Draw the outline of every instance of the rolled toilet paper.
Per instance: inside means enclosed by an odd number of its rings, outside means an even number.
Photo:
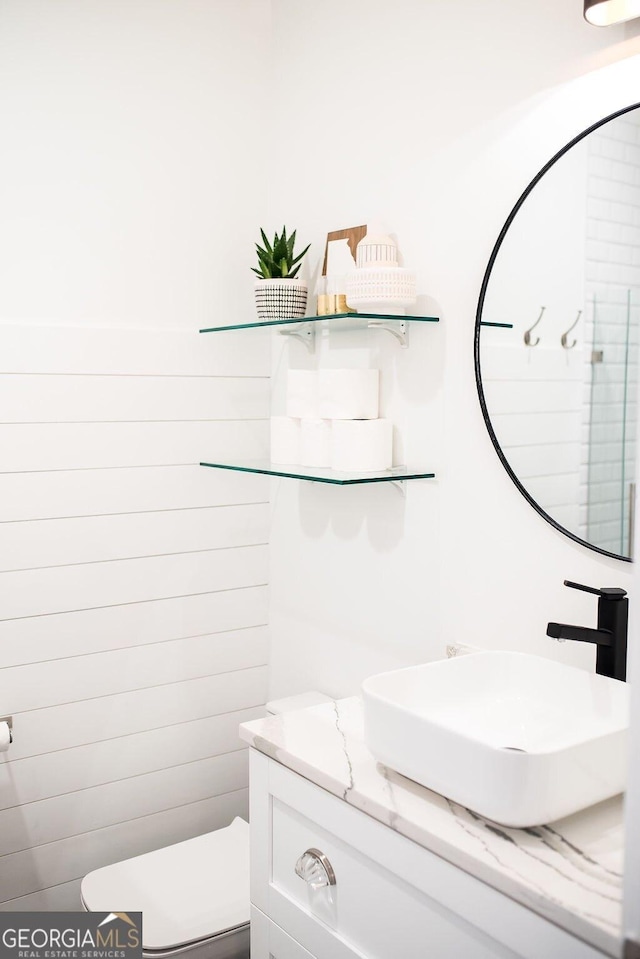
[[[379,371],[375,369],[324,369],[319,371],[318,385],[319,393],[319,416],[326,419],[347,420],[374,419],[378,418],[379,394]]]
[[[298,464],[300,460],[300,419],[286,416],[272,416],[270,422],[270,458],[272,463],[279,464]]]
[[[332,425],[331,421],[323,419],[302,419],[300,430],[300,465],[310,467],[329,467],[331,463],[331,443]]]
[[[393,428],[392,421],[385,419],[376,419],[372,420],[338,420],[333,423],[331,437],[331,468],[340,471],[368,472],[388,469],[392,467]]]
[[[306,370],[290,369],[287,374],[287,387],[286,410],[287,416],[296,418],[319,419],[318,374],[316,370]]]
[[[7,722],[0,722],[0,753],[7,752],[12,741],[11,731]]]

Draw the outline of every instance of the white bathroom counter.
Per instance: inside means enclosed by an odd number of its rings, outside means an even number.
[[[384,824],[603,951],[615,956],[620,954],[622,909],[623,830],[622,796],[617,797],[550,825],[526,829],[498,826],[377,763],[364,744],[362,701],[354,697],[243,724],[240,728],[241,737],[253,747]]]

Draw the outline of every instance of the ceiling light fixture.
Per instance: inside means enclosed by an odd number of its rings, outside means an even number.
[[[598,26],[608,26],[630,20],[640,16],[640,0],[584,0],[584,17],[590,24]]]

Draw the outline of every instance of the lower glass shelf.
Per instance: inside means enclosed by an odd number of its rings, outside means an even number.
[[[397,466],[387,470],[372,472],[341,472],[329,469],[280,464],[273,464],[267,460],[256,460],[252,461],[238,461],[234,463],[208,462],[201,462],[200,466],[288,478],[337,485],[352,485],[389,482],[398,482],[408,480],[435,478],[435,473],[402,466]]]

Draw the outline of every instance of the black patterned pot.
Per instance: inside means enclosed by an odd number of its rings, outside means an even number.
[[[301,280],[285,278],[257,280],[255,284],[255,296],[257,313],[260,319],[266,321],[274,321],[278,319],[302,317],[306,315],[307,297],[307,285]]]

